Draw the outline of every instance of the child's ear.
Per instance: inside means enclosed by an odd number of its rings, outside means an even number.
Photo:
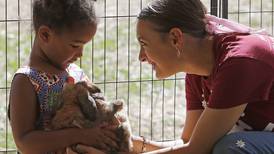
[[[40,40],[46,43],[48,43],[50,40],[52,34],[52,30],[47,26],[40,26],[38,30],[38,33],[37,34]]]

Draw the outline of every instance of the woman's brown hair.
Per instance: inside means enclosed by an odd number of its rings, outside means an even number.
[[[200,0],[155,0],[150,3],[144,8],[142,9],[137,18],[140,20],[146,20],[150,22],[155,25],[155,30],[159,32],[168,33],[172,28],[176,27],[181,29],[184,33],[188,33],[192,36],[202,38],[207,34],[205,30],[205,24],[204,20],[206,12],[207,12],[205,7]]]

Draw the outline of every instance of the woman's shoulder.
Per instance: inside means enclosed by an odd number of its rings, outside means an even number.
[[[202,80],[208,78],[206,77],[194,74],[186,74],[185,79],[186,85],[196,85],[200,86],[201,84],[201,82]]]
[[[185,75],[185,79],[197,80],[201,80],[202,78],[202,76],[194,74],[190,74],[188,73]]]
[[[217,63],[220,65],[230,59],[240,58],[244,61],[249,60],[254,60],[261,63],[261,62],[266,64],[270,66],[274,69],[274,39],[266,35],[254,34],[244,34],[232,33],[230,34],[225,34],[219,35],[216,37],[215,50],[216,57],[217,59]]]
[[[250,51],[254,50],[260,52],[260,51],[265,50],[274,52],[273,50],[274,46],[274,38],[268,35],[256,34],[240,33],[232,32],[234,33],[230,33],[216,34],[214,37],[214,48],[220,50],[220,49],[229,50],[234,50],[234,52],[238,49],[242,51],[244,50],[248,50]]]

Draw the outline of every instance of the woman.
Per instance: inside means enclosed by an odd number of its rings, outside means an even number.
[[[274,148],[274,65],[274,39],[265,34],[263,31],[255,31],[245,26],[230,21],[217,18],[206,14],[206,10],[203,4],[198,0],[155,0],[147,6],[143,8],[138,17],[137,26],[137,35],[141,48],[139,58],[143,62],[147,62],[152,65],[158,78],[162,79],[180,72],[186,72],[186,89],[187,111],[185,125],[181,137],[185,144],[175,145],[168,148],[162,148],[161,144],[140,138],[136,139],[134,143],[135,148],[138,153],[142,152],[162,154],[203,154],[212,153],[216,154],[249,153],[255,153],[274,154]]]
[[[187,113],[185,126],[181,137],[186,144],[149,152],[152,153],[164,153],[197,154],[214,153],[218,154],[223,153],[274,153],[274,57],[274,39],[265,34],[263,31],[255,31],[247,27],[227,20],[223,20],[206,14],[206,10],[203,4],[198,0],[155,0],[146,7],[142,9],[138,17],[137,28],[137,35],[141,48],[139,56],[140,61],[147,62],[152,65],[158,78],[165,78],[180,72],[186,72],[186,89]]]

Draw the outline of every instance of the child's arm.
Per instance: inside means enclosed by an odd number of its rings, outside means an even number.
[[[203,112],[203,110],[199,109],[195,110],[188,110],[186,113],[186,117],[184,126],[181,138],[184,142],[185,143],[189,142],[190,138],[192,135],[194,129],[196,125],[196,124],[200,117]]]
[[[106,154],[106,153],[90,146],[80,145],[81,144],[77,145],[77,149],[81,149],[79,150],[82,151],[86,154]],[[66,151],[67,153],[65,154],[78,154],[74,152],[71,148],[67,148]]]
[[[14,139],[16,144],[18,148],[22,153],[32,154],[38,154],[47,152],[54,151],[61,149],[73,144],[79,143],[94,146],[101,148],[107,147],[107,145],[114,147],[117,145],[114,141],[115,135],[109,131],[98,128],[90,129],[80,129],[74,128],[55,131],[41,131],[35,130],[35,123],[37,119],[38,115],[38,109],[39,109],[35,92],[31,83],[25,75],[17,74],[13,80],[11,88],[10,97],[10,117],[12,130]]]

